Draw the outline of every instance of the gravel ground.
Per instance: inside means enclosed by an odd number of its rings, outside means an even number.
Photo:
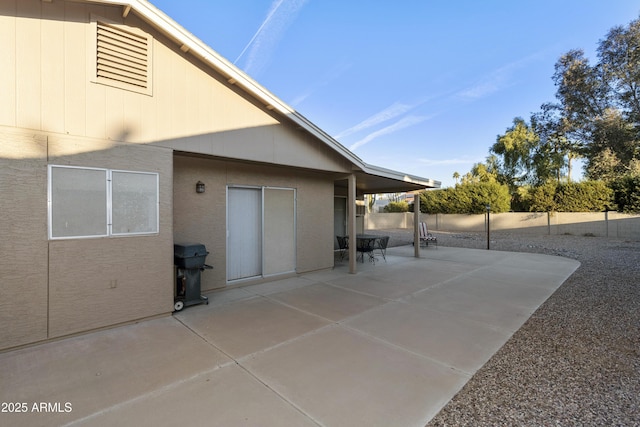
[[[535,236],[502,232],[491,233],[491,249],[565,256],[580,261],[582,266],[552,295],[427,426],[640,426],[640,241],[581,236]],[[479,233],[436,233],[440,246],[486,249],[486,235]],[[403,230],[385,230],[385,234],[391,234],[391,245],[405,244],[412,241],[411,233]]]

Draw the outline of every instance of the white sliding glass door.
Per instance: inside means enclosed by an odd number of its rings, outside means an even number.
[[[295,243],[295,193],[294,189],[265,188],[264,193],[264,275],[271,275],[295,271],[296,248]]]
[[[228,187],[227,222],[227,280],[229,281],[294,272],[296,268],[296,194],[295,189],[266,187],[257,188],[245,187]]]
[[[254,188],[240,188],[230,187],[228,191],[227,244],[227,277],[229,281],[262,275],[262,190]]]

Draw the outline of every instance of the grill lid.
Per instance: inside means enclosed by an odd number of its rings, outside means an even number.
[[[197,243],[187,243],[183,244],[174,244],[174,257],[178,258],[206,257],[208,254],[205,245]]]

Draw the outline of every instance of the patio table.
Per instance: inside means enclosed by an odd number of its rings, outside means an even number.
[[[375,262],[375,258],[373,254],[374,250],[379,248],[378,244],[382,238],[387,238],[388,241],[389,236],[382,235],[364,234],[356,234],[356,251],[361,253],[362,258],[361,258],[364,263],[364,253],[369,253],[370,261]],[[339,245],[342,238],[343,240],[342,246],[340,246],[341,251],[346,251],[347,247],[348,249],[347,243],[349,238],[348,234],[344,236],[337,236]],[[343,256],[342,254],[341,260]]]
[[[374,251],[377,247],[379,240],[387,236],[368,234],[357,234],[356,236],[357,252],[361,252],[361,259],[364,263],[364,254],[367,253],[370,261],[375,263],[376,259],[374,255]]]

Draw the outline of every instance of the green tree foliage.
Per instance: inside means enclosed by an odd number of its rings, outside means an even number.
[[[554,79],[557,89],[556,95],[561,105],[563,117],[567,125],[566,130],[576,141],[587,161],[586,171],[589,178],[597,179],[602,171],[615,165],[613,173],[619,176],[632,167],[632,163],[640,158],[640,20],[633,20],[627,27],[618,26],[612,29],[598,45],[598,61],[593,67],[584,56],[584,52],[580,50],[573,50],[562,56],[556,64]]]
[[[591,143],[588,150],[590,161],[586,167],[587,175],[595,179],[601,179],[609,181],[617,177],[627,175],[632,171],[634,163],[640,159],[639,144],[637,138],[638,134],[635,126],[623,118],[620,111],[611,108],[606,110],[602,116],[594,119],[594,123]]]
[[[602,212],[610,209],[615,205],[613,197],[614,191],[601,181],[585,181],[577,183],[558,183],[550,181],[542,185],[536,186],[530,188],[524,198],[529,208],[529,211],[540,212]]]
[[[497,182],[500,178],[498,170],[499,170],[499,160],[495,155],[491,155],[486,158],[486,163],[478,163],[474,164],[470,172],[469,172],[462,177],[462,184],[469,184],[483,182]]]
[[[538,112],[532,114],[529,123],[517,116],[503,135],[498,135],[485,162],[475,164],[470,172],[461,177],[461,185],[457,183],[458,174],[454,175],[457,188],[442,190],[423,198],[425,212],[462,213],[482,212],[483,199],[490,199],[489,194],[481,192],[482,186],[506,186],[510,191],[511,210],[551,211],[600,211],[616,207],[623,211],[640,212],[640,17],[625,26],[614,27],[598,45],[596,62],[593,66],[580,49],[570,50],[556,61],[553,78],[556,88],[556,103],[544,103]],[[580,157],[585,158],[585,172],[588,182],[571,183],[572,161]]]
[[[629,213],[635,213],[640,212],[640,174],[633,176],[626,176],[615,180],[610,184],[614,193],[614,200],[619,211]]]
[[[613,192],[603,181],[584,181],[577,183],[568,183],[558,185],[556,192],[556,202],[558,207],[558,211],[569,212],[600,212],[610,210],[613,205]]]
[[[532,166],[530,182],[535,185],[542,184],[551,179],[559,183],[566,176],[566,181],[571,181],[572,161],[580,155],[579,145],[571,136],[571,130],[569,122],[563,116],[560,104],[545,103],[541,106],[540,111],[531,115],[531,127],[538,138],[538,143],[533,147],[531,162]]]
[[[440,213],[451,214],[476,214],[486,212],[486,205],[490,204],[492,212],[505,212],[509,210],[510,206],[510,196],[508,187],[495,181],[491,182],[462,183],[454,188],[449,188],[438,190],[426,191],[420,194],[421,212],[432,214]]]
[[[491,146],[490,151],[498,156],[496,164],[498,180],[503,183],[508,185],[511,190],[515,190],[517,186],[530,180],[533,158],[532,154],[540,139],[530,126],[521,118],[514,118],[512,127],[508,128],[504,135],[498,135],[496,143]]]
[[[407,202],[403,201],[390,201],[384,208],[384,212],[408,212],[409,210],[409,205]]]
[[[555,196],[558,183],[551,181],[546,182],[548,183],[530,188],[523,196],[524,206],[526,210],[534,212],[552,212],[559,211],[555,200]]]

